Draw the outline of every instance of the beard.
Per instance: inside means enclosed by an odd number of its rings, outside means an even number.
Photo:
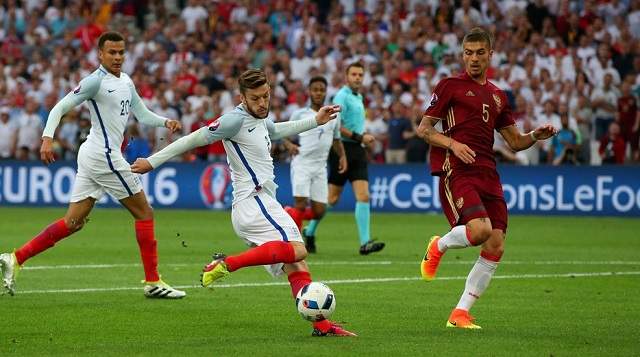
[[[260,116],[256,113],[245,103],[245,108],[248,113],[252,116],[259,119],[265,119],[269,115],[270,109],[270,102],[269,105],[267,108],[266,113],[264,116]]]

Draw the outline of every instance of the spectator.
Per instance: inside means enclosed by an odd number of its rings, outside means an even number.
[[[382,163],[384,162],[384,144],[387,140],[387,134],[388,130],[387,123],[390,116],[389,111],[385,109],[375,109],[367,113],[367,120],[365,123],[365,132],[374,136],[375,140],[374,145],[371,146],[370,154],[373,162]]]
[[[625,141],[625,145],[629,145],[631,150],[631,158],[637,162],[639,153],[638,148],[640,137],[639,133],[640,119],[640,114],[638,110],[636,97],[631,92],[631,86],[628,81],[627,81],[622,84],[622,92],[621,97],[618,98],[616,120],[620,126],[622,135]]]
[[[560,114],[561,128],[556,136],[553,137],[551,146],[548,155],[549,161],[554,166],[566,163],[577,164],[576,156],[575,154],[577,142],[577,133],[569,127],[569,116],[567,112]]]
[[[17,131],[15,125],[10,121],[9,114],[9,108],[4,106],[0,108],[0,160],[3,160],[15,158]]]
[[[599,153],[603,164],[623,164],[625,156],[625,143],[620,131],[620,127],[618,123],[612,122],[608,129],[608,133],[603,136],[600,141]]]
[[[576,119],[579,132],[583,140],[577,149],[577,155],[579,162],[587,164],[591,164],[591,144],[594,134],[593,130],[594,126],[593,122],[594,118],[590,103],[588,98],[582,94],[579,94],[575,108],[574,108],[572,116]]]
[[[414,129],[410,120],[406,116],[406,109],[403,104],[399,102],[395,102],[392,107],[391,116],[388,122],[388,144],[385,153],[386,163],[393,164],[402,164],[406,162],[406,152],[408,139],[414,136]]]
[[[63,117],[61,126],[57,132],[56,139],[58,147],[57,157],[66,160],[75,160],[77,153],[76,149],[78,146],[77,144],[79,127],[78,126],[78,112],[74,110],[71,110]]]
[[[595,110],[595,134],[597,138],[601,138],[607,131],[610,125],[614,120],[616,115],[618,99],[620,95],[619,91],[613,85],[613,76],[608,73],[604,75],[604,81],[601,86],[595,88],[591,96],[591,102],[592,106]]]
[[[17,141],[17,147],[19,151],[18,159],[23,160],[34,160],[39,159],[39,152],[43,127],[42,127],[39,115],[36,113],[37,103],[32,100],[28,100],[25,106],[25,110],[18,118],[19,125]]]

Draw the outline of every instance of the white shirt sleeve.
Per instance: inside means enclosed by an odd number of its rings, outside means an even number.
[[[98,93],[103,76],[98,73],[93,73],[93,74],[81,80],[78,86],[73,91],[69,93],[53,107],[48,116],[47,123],[42,135],[44,137],[53,138],[55,131],[61,120],[62,116],[72,109],[86,100],[90,99]]]
[[[132,82],[130,82],[131,100],[131,109],[136,118],[142,123],[149,126],[162,127],[165,125],[167,118],[158,115],[152,112],[147,108],[142,100],[138,94],[135,87]]]
[[[232,114],[226,114],[206,127],[203,127],[194,132],[175,141],[147,159],[154,169],[173,157],[198,147],[210,144],[216,141],[227,138],[231,138],[237,134],[242,126],[243,120]]]
[[[318,126],[315,117],[306,118],[306,119],[284,122],[275,123],[270,120],[266,120],[266,123],[270,138],[273,140],[276,140],[303,132],[314,128]]]

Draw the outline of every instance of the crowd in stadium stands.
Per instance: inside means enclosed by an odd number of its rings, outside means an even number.
[[[517,124],[524,132],[546,121],[561,129],[557,136],[520,153],[513,153],[497,134],[494,147],[500,161],[528,165],[547,164],[639,163],[639,119],[637,104],[640,91],[640,0],[567,1],[537,0],[470,1],[404,0],[383,1],[237,0],[139,1],[5,0],[0,10],[0,159],[38,159],[41,133],[51,107],[97,67],[96,38],[106,29],[121,31],[127,39],[127,61],[122,69],[131,76],[148,107],[160,115],[181,120],[186,134],[210,122],[239,103],[236,77],[248,67],[264,68],[272,84],[271,120],[286,121],[294,110],[307,105],[306,86],[311,76],[322,75],[329,80],[328,101],[344,83],[346,65],[357,60],[365,65],[364,97],[367,110],[366,130],[378,139],[371,151],[371,160],[380,163],[426,162],[428,145],[415,136],[415,128],[427,106],[433,88],[441,78],[461,73],[460,42],[465,31],[480,25],[496,34],[490,79],[507,92]],[[165,129],[142,127],[131,117],[124,149],[129,161],[161,149],[176,138]],[[65,115],[55,138],[60,159],[72,159],[89,131],[88,109],[80,107]],[[177,159],[181,160],[224,160],[224,150],[220,142]],[[274,159],[289,160],[285,147],[274,142]]]

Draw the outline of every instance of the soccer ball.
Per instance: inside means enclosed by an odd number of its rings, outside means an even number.
[[[301,288],[296,297],[296,306],[301,316],[305,319],[311,321],[318,321],[329,318],[335,309],[336,303],[335,297],[333,292],[329,287],[322,283],[317,282],[313,282]]]

